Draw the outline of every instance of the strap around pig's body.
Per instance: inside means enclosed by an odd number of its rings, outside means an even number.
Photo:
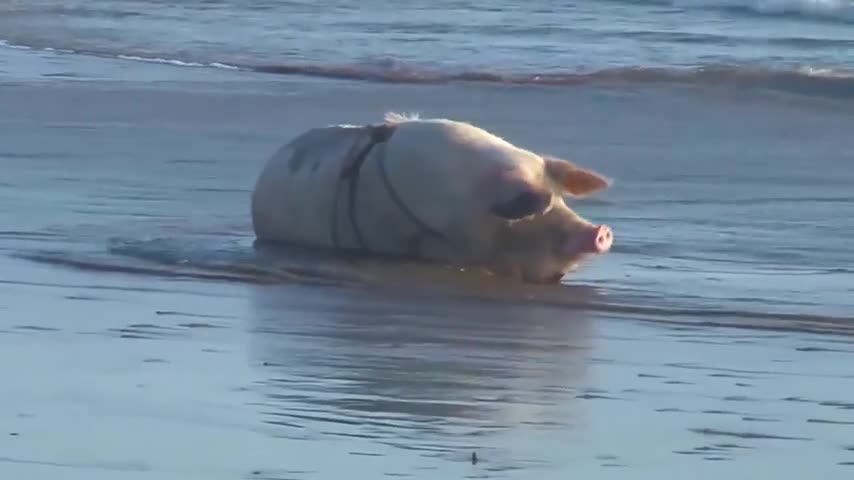
[[[338,226],[338,202],[341,184],[346,181],[348,188],[347,215],[355,238],[360,248],[365,250],[369,250],[358,223],[356,205],[361,169],[374,147],[388,141],[396,130],[396,126],[384,124],[377,126],[371,126],[371,141],[359,150],[348,155],[350,161],[346,163],[340,173],[333,202],[334,208],[331,223],[331,232],[333,245],[337,249],[341,248]],[[409,238],[407,255],[417,256],[422,239],[427,236],[445,239],[444,235],[424,222],[408,207],[390,181],[386,166],[386,156],[382,151],[377,160],[381,180],[391,199],[401,211],[419,229]]]

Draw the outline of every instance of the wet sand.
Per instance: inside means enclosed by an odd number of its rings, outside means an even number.
[[[652,478],[687,475],[702,478],[848,478],[854,457],[851,387],[850,344],[830,336],[666,325],[556,308],[388,297],[344,288],[240,285],[37,268],[3,259],[4,291],[0,355],[4,384],[0,469],[8,478],[155,478],[159,479],[320,478],[404,476],[408,478]]]
[[[248,192],[262,162],[291,133],[311,123],[371,121],[387,109],[446,112],[507,130],[524,123],[524,141],[571,151],[627,179],[611,201],[623,205],[640,196],[667,196],[630,180],[647,163],[678,165],[661,133],[690,134],[695,127],[683,121],[704,96],[731,99],[705,112],[706,119],[744,115],[732,93],[714,91],[673,96],[653,89],[643,93],[590,88],[566,97],[547,90],[508,87],[378,86],[338,83],[242,81],[204,82],[66,82],[54,79],[40,84],[8,83],[0,87],[3,177],[0,244],[0,372],[4,380],[0,427],[0,471],[4,478],[301,479],[374,478],[709,478],[849,478],[854,472],[854,418],[851,328],[843,271],[812,278],[810,286],[782,276],[761,287],[823,317],[814,329],[788,320],[756,322],[754,318],[657,316],[655,310],[583,307],[595,301],[631,300],[629,293],[611,285],[630,264],[631,248],[589,266],[561,286],[515,302],[495,289],[471,299],[358,286],[246,281],[246,276],[178,275],[180,261],[143,274],[104,248],[115,237],[141,240],[190,232],[216,245],[209,250],[186,243],[187,256],[217,254],[219,247],[249,246]],[[839,140],[849,114],[841,105],[810,101],[809,126]],[[754,136],[787,126],[781,113],[798,110],[800,101],[750,95],[762,117],[779,121],[755,128]],[[33,263],[16,254],[48,248],[75,260],[91,254],[102,262]],[[715,303],[728,286],[696,278],[691,285]],[[601,218],[617,212],[607,199],[584,204],[584,214]],[[702,135],[696,132],[678,148],[700,156]],[[741,126],[720,122],[716,135],[735,139]],[[564,97],[562,108],[531,109],[528,100],[545,104]],[[664,271],[637,280],[654,286],[668,278]],[[785,303],[754,306],[757,313],[785,310]],[[626,243],[655,232],[626,229]],[[782,144],[773,148],[783,163],[788,148]],[[474,107],[474,98],[494,107],[491,112]],[[559,296],[565,302],[538,301],[538,296]],[[616,105],[626,110],[621,117],[606,112]],[[848,188],[839,176],[829,189]],[[820,181],[805,170],[800,182]],[[655,307],[668,307],[661,298],[648,301]]]

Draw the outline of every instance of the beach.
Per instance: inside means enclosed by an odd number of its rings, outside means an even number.
[[[4,303],[4,317],[12,320],[2,336],[5,388],[2,472],[14,478],[336,478],[354,474],[366,478],[564,478],[568,475],[608,478],[690,475],[698,477],[846,478],[851,467],[849,370],[850,345],[831,336],[707,327],[666,327],[619,316],[532,306],[508,308],[394,300],[369,294],[293,287],[251,287],[51,270],[16,281]]]
[[[371,81],[104,57],[6,45],[0,51],[0,333],[0,372],[6,385],[0,398],[0,473],[4,478],[129,479],[543,478],[849,478],[854,470],[854,315],[852,183],[854,105],[840,80],[824,90],[799,82],[693,82],[608,78],[565,85],[504,81]],[[611,190],[570,204],[585,218],[610,224],[615,233],[614,249],[553,286],[516,285],[412,265],[270,257],[254,248],[248,200],[262,165],[280,145],[305,129],[328,123],[376,123],[387,110],[467,120],[522,145],[567,158],[615,178]]]

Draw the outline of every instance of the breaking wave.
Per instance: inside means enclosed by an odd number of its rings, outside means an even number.
[[[126,53],[114,53],[45,47],[37,49],[63,54],[75,54],[193,68],[211,68],[279,75],[291,75],[346,80],[403,84],[481,83],[554,86],[659,84],[704,85],[762,88],[806,95],[843,98],[854,98],[854,71],[805,67],[786,69],[778,69],[740,65],[711,65],[681,68],[673,67],[617,67],[585,72],[576,71],[526,72],[478,71],[448,71],[408,65],[392,60],[380,62],[343,64],[243,64],[225,61],[202,61]],[[0,47],[23,49],[36,49],[30,46],[15,44],[0,40]]]
[[[507,73],[479,71],[453,72],[441,72],[409,68],[386,68],[361,65],[271,65],[249,67],[255,71],[265,73],[312,76],[393,83],[432,83],[477,82],[524,85],[566,86],[608,84],[648,84],[665,83],[751,87],[766,88],[804,94],[837,97],[854,97],[854,72],[825,69],[802,68],[787,70],[728,65],[706,66],[692,68],[650,67],[625,67],[606,69],[589,72]]]

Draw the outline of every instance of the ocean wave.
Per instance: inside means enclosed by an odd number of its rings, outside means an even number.
[[[641,41],[660,42],[680,44],[708,45],[712,46],[729,45],[768,47],[778,47],[802,49],[841,49],[854,48],[854,38],[838,38],[818,36],[800,36],[796,35],[782,36],[762,36],[740,35],[730,33],[726,34],[653,30],[617,30],[605,32],[597,31],[595,35],[613,38],[629,38]]]
[[[590,71],[509,72],[493,71],[462,71],[434,69],[406,64],[395,60],[346,64],[259,64],[222,61],[202,61],[161,56],[88,50],[73,50],[51,47],[38,47],[16,44],[0,39],[0,47],[23,49],[38,49],[57,53],[85,55],[131,61],[195,68],[212,68],[268,74],[302,76],[346,80],[403,84],[480,83],[553,86],[606,85],[672,84],[762,88],[806,95],[842,98],[854,98],[854,70],[809,67],[777,68],[742,65],[707,65],[692,67],[616,67]]]
[[[528,85],[569,86],[596,84],[644,84],[666,83],[755,87],[761,87],[805,94],[839,97],[854,97],[854,72],[806,67],[786,70],[732,65],[713,65],[688,68],[664,67],[620,67],[587,72],[506,73],[482,71],[444,72],[412,68],[387,68],[368,65],[265,65],[261,66],[246,66],[251,70],[264,73],[312,76],[393,83],[434,83],[475,82]]]
[[[789,16],[802,17],[820,20],[842,22],[846,23],[854,22],[854,1],[850,0],[663,0],[659,1],[653,0],[654,3],[665,4],[678,8],[707,9],[723,10],[765,16]]]

